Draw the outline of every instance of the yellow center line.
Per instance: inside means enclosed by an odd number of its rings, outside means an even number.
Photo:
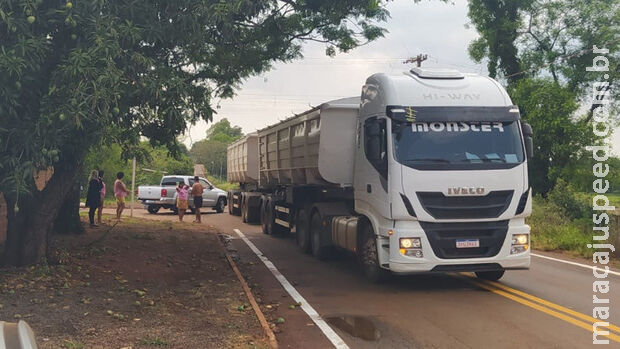
[[[581,321],[560,312],[548,308],[542,305],[538,304],[505,291],[499,288],[474,280],[470,275],[463,273],[459,273],[464,276],[464,280],[474,285],[491,292],[532,308],[582,328],[592,333],[593,327],[592,323]],[[607,337],[612,340],[620,343],[620,336],[613,333],[606,334],[608,335],[602,334],[600,336]],[[600,321],[593,318],[596,322]],[[550,304],[552,303],[545,301]]]
[[[587,315],[559,305],[529,294],[499,283],[500,282],[478,280],[479,282],[483,282],[525,298],[542,304],[548,307],[568,314],[586,321],[591,322],[598,322],[603,321]],[[620,333],[620,327],[610,324],[607,328],[616,332]]]

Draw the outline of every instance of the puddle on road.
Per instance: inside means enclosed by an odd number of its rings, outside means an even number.
[[[326,318],[328,323],[356,337],[369,341],[377,341],[380,337],[380,333],[379,331],[371,320],[365,317],[359,316],[340,316],[338,317],[330,317]]]

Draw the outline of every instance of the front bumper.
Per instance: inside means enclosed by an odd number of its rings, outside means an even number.
[[[510,255],[512,234],[530,234],[530,227],[521,219],[514,219],[509,222],[506,236],[499,251],[495,256],[479,258],[457,258],[443,259],[436,256],[425,232],[417,221],[397,222],[396,227],[392,229],[394,233],[390,236],[379,236],[379,246],[385,246],[389,244],[389,262],[383,265],[393,272],[400,274],[409,274],[429,272],[447,272],[451,271],[468,272],[495,270],[529,269],[530,263],[530,248],[524,252]],[[417,237],[421,238],[423,257],[421,258],[406,256],[402,255],[399,250],[399,241],[400,237]]]

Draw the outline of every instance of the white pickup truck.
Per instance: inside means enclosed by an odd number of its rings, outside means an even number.
[[[177,211],[176,204],[177,193],[175,189],[180,181],[191,187],[194,183],[194,176],[180,175],[173,175],[171,176],[163,176],[161,180],[160,186],[139,186],[137,195],[138,199],[142,202],[149,213],[156,214],[161,208],[170,209],[175,212]],[[203,207],[211,207],[219,213],[223,212],[227,203],[227,193],[224,191],[215,187],[205,178],[200,177],[199,181],[205,189],[203,193]],[[189,209],[194,213],[194,205],[193,200],[189,200]]]

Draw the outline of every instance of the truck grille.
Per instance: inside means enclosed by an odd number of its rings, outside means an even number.
[[[434,252],[437,257],[443,259],[471,258],[492,257],[498,254],[505,240],[508,229],[508,220],[490,222],[456,223],[441,223],[419,222],[427,236]],[[480,243],[480,247],[474,248],[456,248],[456,239],[478,239]]]
[[[417,192],[417,196],[424,210],[430,214],[434,219],[466,219],[489,218],[497,218],[507,209],[510,204],[513,194],[510,189],[505,191],[493,191],[485,196],[459,196],[449,197],[440,192]]]

